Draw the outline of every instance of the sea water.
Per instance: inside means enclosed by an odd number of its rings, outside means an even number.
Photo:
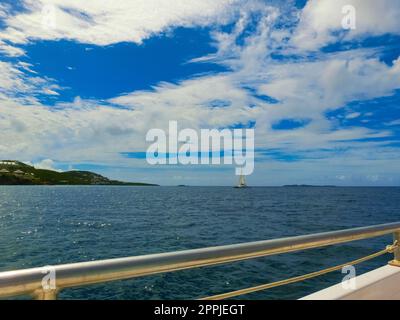
[[[99,186],[0,186],[0,271],[4,271],[48,265],[114,258],[263,240],[400,221],[400,188],[285,187],[267,187],[240,189],[225,187],[133,187]],[[198,298],[266,283],[318,270],[352,260],[382,249],[392,241],[391,236],[376,238],[295,253],[284,254],[223,265],[182,271],[65,290],[58,296],[62,299],[184,299]],[[240,297],[244,299],[295,299],[339,282],[346,275],[339,271],[311,280]],[[387,255],[358,266],[355,271],[359,274],[386,264],[392,257]]]

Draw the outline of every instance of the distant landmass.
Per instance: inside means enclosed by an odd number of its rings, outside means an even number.
[[[37,169],[34,167],[15,160],[0,160],[0,185],[110,185],[133,186],[157,186],[156,184],[152,184],[132,182],[123,182],[115,180],[111,180],[98,174],[87,171],[75,171],[59,172],[51,170],[41,169]]]
[[[299,185],[295,184],[296,185],[285,185],[282,187],[337,187],[334,185],[309,185],[303,184]]]

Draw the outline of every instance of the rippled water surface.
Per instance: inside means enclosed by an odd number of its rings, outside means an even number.
[[[391,222],[400,221],[400,188],[260,188],[238,189],[223,187],[50,187],[0,186],[0,271],[55,264],[147,254],[268,239]],[[391,241],[391,236],[297,253],[281,255],[213,267],[209,267],[79,288],[63,290],[59,298],[76,299],[182,299],[197,298],[265,283],[317,270],[354,259],[381,249]],[[295,299],[339,281],[344,275],[338,272],[297,284],[248,295],[243,299]],[[358,266],[356,272],[361,273],[386,263],[390,256],[385,256]]]

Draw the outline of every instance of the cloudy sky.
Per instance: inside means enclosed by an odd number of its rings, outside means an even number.
[[[130,181],[143,181],[171,185],[181,184],[202,185],[233,185],[236,181],[233,166],[149,166],[142,155],[148,147],[144,137],[150,128],[168,128],[168,120],[177,120],[180,127],[199,128],[255,127],[256,160],[254,174],[247,179],[251,185],[312,184],[358,185],[400,185],[400,1],[386,0],[311,0],[307,1],[227,0],[1,0],[0,5],[0,158],[22,160],[43,168],[93,170],[109,177]],[[356,10],[356,30],[344,30],[342,25],[344,5],[352,5]]]

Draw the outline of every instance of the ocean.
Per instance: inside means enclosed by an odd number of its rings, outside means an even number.
[[[314,187],[259,187],[244,189],[236,189],[228,187],[130,187],[108,186],[0,186],[0,271],[4,271],[48,265],[131,256],[270,239],[400,221],[400,188]],[[223,265],[182,271],[63,290],[59,295],[59,299],[194,299],[266,283],[314,271],[356,259],[382,249],[392,242],[391,236],[376,238],[295,253],[284,254]],[[339,282],[345,275],[339,271],[324,276],[291,285],[242,296],[241,299],[297,299],[305,295]],[[387,255],[356,266],[357,275],[387,263],[392,257]]]

